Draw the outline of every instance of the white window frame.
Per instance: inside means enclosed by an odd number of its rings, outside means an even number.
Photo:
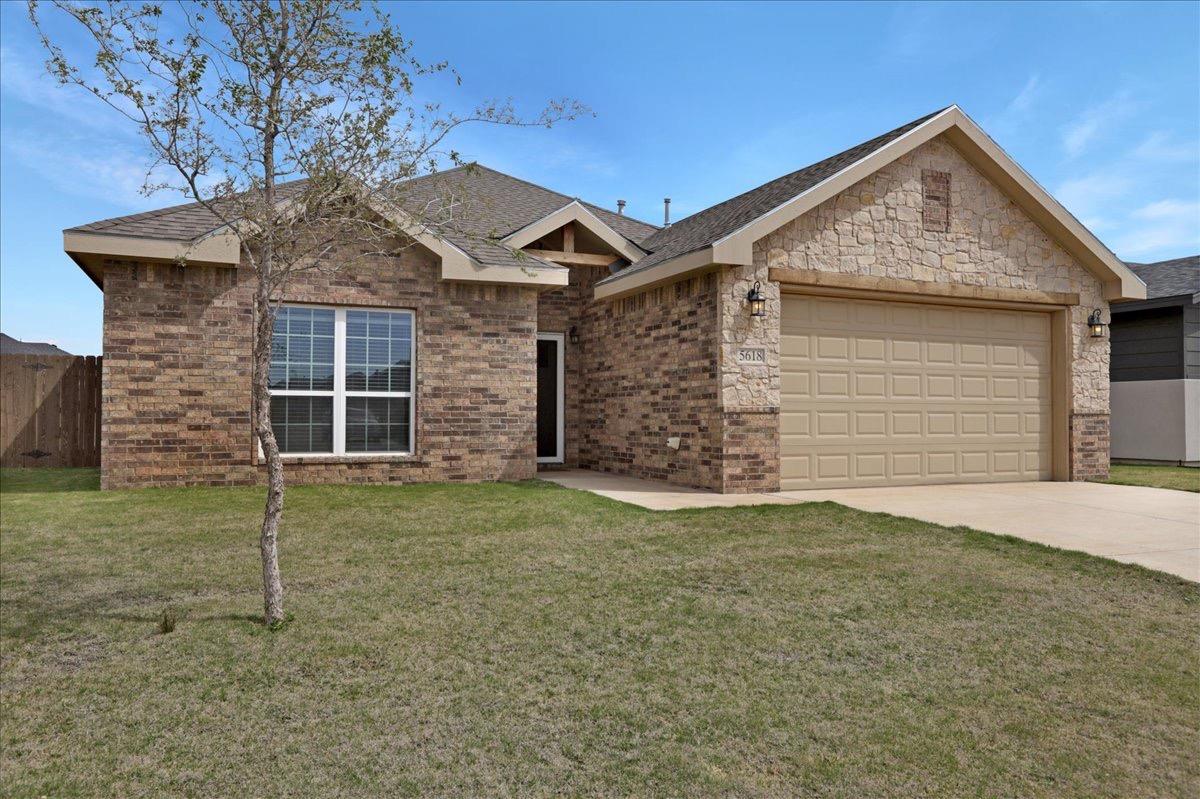
[[[283,303],[281,307],[308,308],[334,311],[334,391],[274,389],[269,391],[271,396],[333,397],[333,452],[295,453],[280,453],[283,459],[340,458],[359,458],[411,456],[415,449],[415,391],[417,376],[416,351],[416,320],[414,311],[407,309],[349,306],[333,306],[299,303]],[[346,368],[346,316],[348,311],[384,312],[392,314],[404,314],[409,317],[411,330],[409,358],[410,368],[409,392],[349,391],[345,390]],[[346,452],[345,445],[346,397],[409,398],[409,432],[408,449],[401,451]]]
[[[556,405],[557,409],[557,443],[555,456],[537,456],[537,463],[554,464],[560,464],[564,462],[565,434],[565,420],[564,416],[565,394],[565,335],[561,333],[544,333],[540,332],[536,334],[537,340],[555,341],[557,345]]]

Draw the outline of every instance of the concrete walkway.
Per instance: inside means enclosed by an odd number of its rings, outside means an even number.
[[[1162,489],[1089,483],[1001,483],[825,490],[731,495],[582,470],[541,472],[539,477],[563,486],[583,490],[653,510],[830,501],[867,511],[889,513],[949,526],[962,525],[988,532],[1010,535],[1061,548],[1077,550],[1125,562],[1136,563],[1200,582],[1200,494]]]
[[[797,500],[778,494],[721,494],[707,490],[676,486],[661,482],[608,474],[580,469],[543,471],[538,473],[538,478],[569,488],[588,491],[612,499],[652,510],[665,511],[691,508],[722,507],[769,504],[796,504]]]

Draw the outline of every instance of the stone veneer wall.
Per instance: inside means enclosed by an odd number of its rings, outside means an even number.
[[[939,136],[755,243],[753,267],[727,267],[721,277],[722,329],[721,362],[723,408],[744,412],[752,406],[768,412],[779,407],[779,286],[768,282],[768,268],[777,266],[933,282],[1079,293],[1082,303],[1071,310],[1071,447],[1072,478],[1080,479],[1108,473],[1107,433],[1097,433],[1101,422],[1107,430],[1109,341],[1088,336],[1085,319],[1092,308],[1107,308],[1099,281],[1076,261],[946,141]],[[946,232],[923,229],[922,169],[950,173],[949,227]],[[757,278],[767,295],[769,315],[765,320],[750,320],[745,305],[745,293]],[[745,346],[765,347],[769,369],[741,368],[736,361],[736,349]]]
[[[158,485],[253,483],[261,479],[250,422],[251,280],[247,270],[111,262],[105,268],[104,353],[102,421],[102,485],[107,488]],[[536,291],[527,287],[502,287],[441,281],[435,259],[412,247],[393,257],[374,257],[343,271],[309,271],[291,283],[285,295],[288,302],[415,309],[417,364],[415,453],[405,457],[329,457],[287,462],[286,471],[291,482],[397,482],[447,480],[523,479],[535,475],[535,371]]]

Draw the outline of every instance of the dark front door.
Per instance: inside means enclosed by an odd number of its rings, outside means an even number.
[[[561,355],[562,341],[558,338],[538,338],[537,346],[537,456],[540,461],[552,461],[561,459],[560,437],[561,433],[560,405],[561,391]]]

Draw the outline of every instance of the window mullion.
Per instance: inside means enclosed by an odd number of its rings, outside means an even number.
[[[339,455],[345,454],[345,382],[346,360],[346,314],[345,309],[335,309],[334,384],[333,432],[334,454]]]

